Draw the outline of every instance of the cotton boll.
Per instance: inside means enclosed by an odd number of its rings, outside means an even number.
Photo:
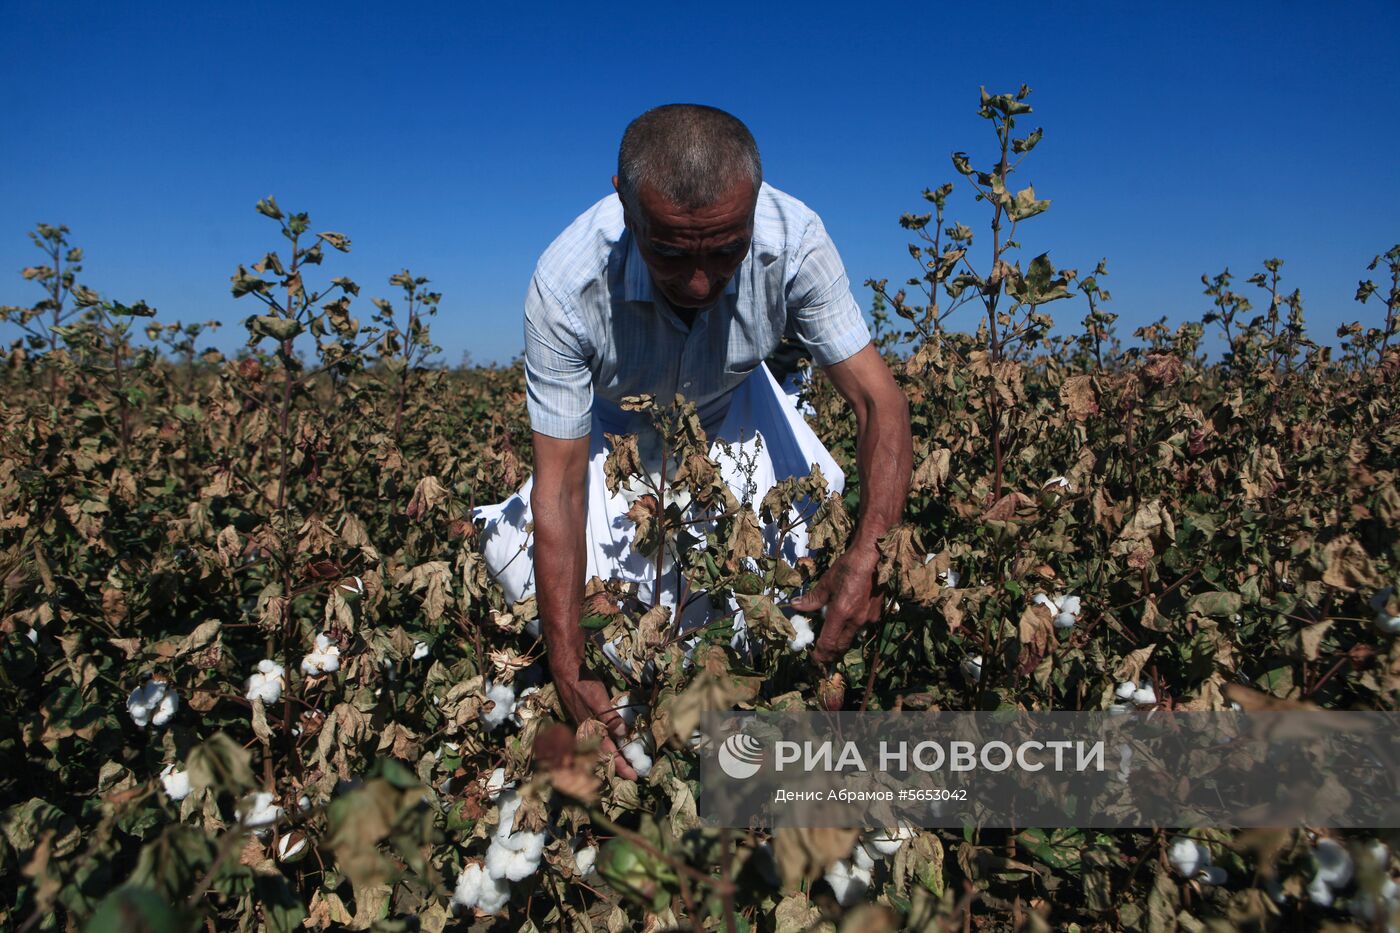
[[[145,728],[148,724],[159,727],[168,722],[178,708],[179,696],[167,681],[158,681],[153,678],[143,685],[133,690],[128,699],[128,711],[136,725]]]
[[[1319,876],[1315,876],[1306,889],[1309,901],[1322,907],[1330,907],[1333,901],[1333,895],[1331,887]]]
[[[946,570],[939,573],[939,580],[940,584],[949,588],[956,588],[960,580],[960,575],[958,571],[950,567]]]
[[[1144,684],[1133,693],[1132,698],[1134,703],[1139,706],[1151,706],[1157,704],[1157,698],[1153,686],[1149,684]]]
[[[26,636],[32,643],[37,644],[38,638],[38,631],[36,627],[31,627],[26,631]]]
[[[1043,593],[1036,593],[1032,598],[1032,602],[1046,607],[1053,614],[1058,614],[1060,610],[1056,602],[1047,595]]]
[[[494,801],[499,798],[503,790],[515,787],[514,782],[507,782],[505,778],[505,768],[497,767],[488,776],[483,785],[487,798]]]
[[[626,727],[630,730],[634,724],[639,715],[649,715],[649,709],[645,703],[633,702],[629,692],[622,692],[613,702],[613,706]]]
[[[1174,842],[1168,852],[1168,860],[1171,865],[1178,873],[1187,878],[1194,878],[1200,868],[1210,863],[1209,851],[1193,839],[1181,837]]]
[[[244,800],[235,809],[235,816],[243,826],[253,829],[260,836],[265,836],[271,827],[283,814],[283,808],[274,805],[274,795],[269,792],[257,792]]]
[[[452,900],[453,905],[476,910],[489,914],[499,913],[509,901],[509,886],[503,881],[491,877],[479,863],[473,862],[463,868],[458,877]]]
[[[1138,689],[1138,685],[1130,681],[1119,683],[1115,691],[1115,695],[1118,699],[1125,700],[1132,698],[1134,694]]]
[[[1335,840],[1328,838],[1318,840],[1313,852],[1314,860],[1317,866],[1317,877],[1334,889],[1344,887],[1350,882],[1353,876],[1353,861],[1347,849]]]
[[[420,660],[426,657],[430,654],[430,647],[428,643],[423,641],[416,641],[412,655],[412,660]]]
[[[851,855],[851,861],[854,868],[858,870],[870,872],[874,867],[875,863],[874,857],[864,844],[858,842],[854,848]]]
[[[789,650],[795,652],[801,651],[808,647],[814,640],[815,636],[809,618],[802,615],[794,615],[790,620],[795,630],[796,634],[788,643]]]
[[[278,860],[284,862],[291,862],[297,860],[306,853],[308,845],[308,839],[305,833],[298,829],[280,836],[277,844]]]
[[[910,824],[902,824],[895,829],[883,831],[867,837],[865,844],[882,857],[890,857],[896,854],[905,842],[915,837],[916,832]]]
[[[315,647],[313,651],[304,657],[301,663],[302,672],[309,675],[314,675],[335,672],[339,667],[340,648],[326,634],[318,634],[315,639]]]
[[[648,754],[642,739],[635,739],[622,747],[620,751],[636,772],[638,777],[645,778],[649,774],[653,764],[653,760]]]
[[[521,881],[532,875],[538,870],[544,845],[544,833],[513,833],[507,836],[494,836],[488,849],[485,862],[487,873],[493,878],[500,880]]]
[[[257,670],[247,681],[246,699],[250,701],[261,700],[266,704],[272,704],[280,699],[285,683],[284,670],[282,666],[271,660],[263,660],[258,663]]]
[[[595,871],[598,850],[597,846],[591,845],[574,849],[574,856],[576,868],[581,877],[591,877]]]
[[[166,794],[173,802],[183,800],[190,792],[190,781],[187,771],[181,770],[176,770],[174,764],[167,764],[160,774],[160,778]]]
[[[499,683],[493,685],[489,685],[486,691],[486,696],[494,705],[489,709],[483,709],[481,716],[488,729],[494,730],[503,724],[506,720],[514,715],[516,702],[516,694],[509,684]]]
[[[832,889],[834,895],[841,906],[845,908],[861,898],[870,885],[871,875],[869,870],[864,870],[854,866],[851,861],[843,859],[834,863],[824,875],[824,879]]]
[[[1375,618],[1375,625],[1381,631],[1388,634],[1393,634],[1400,633],[1400,616],[1390,616],[1382,610],[1378,612]]]
[[[1225,883],[1228,879],[1228,873],[1221,867],[1210,865],[1205,865],[1197,873],[1197,879],[1205,883],[1218,886]]]
[[[975,654],[963,659],[961,663],[961,669],[963,673],[968,679],[974,683],[979,682],[982,675],[983,657],[979,654]]]

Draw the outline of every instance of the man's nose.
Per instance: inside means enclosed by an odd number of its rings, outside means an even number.
[[[685,287],[687,294],[691,297],[698,300],[708,296],[712,286],[713,276],[702,267],[698,266],[689,273],[686,280]]]

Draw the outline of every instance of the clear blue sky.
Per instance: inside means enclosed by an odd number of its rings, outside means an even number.
[[[149,301],[166,321],[220,319],[226,326],[207,341],[230,353],[247,339],[239,321],[257,308],[229,296],[229,275],[283,242],[252,206],[265,194],[355,241],[351,255],[332,254],[322,270],[362,283],[356,316],[368,320],[370,295],[392,296],[386,277],[407,265],[445,295],[432,332],[446,362],[508,360],[521,351],[521,302],[536,256],[572,218],[608,191],[619,137],[628,120],[651,105],[682,100],[717,105],[745,119],[759,141],[768,180],[819,211],[842,253],[859,303],[869,308],[868,276],[902,280],[912,269],[898,215],[923,208],[920,190],[956,178],[947,156],[953,149],[987,157],[993,137],[975,112],[979,84],[997,92],[1028,83],[1045,138],[1021,173],[1054,207],[1022,228],[1027,258],[1048,248],[1055,263],[1087,271],[1106,256],[1121,334],[1158,317],[1196,319],[1207,306],[1199,276],[1229,267],[1241,282],[1271,255],[1285,259],[1285,285],[1302,287],[1312,335],[1329,341],[1342,320],[1382,321],[1377,305],[1357,306],[1351,297],[1369,259],[1400,239],[1396,71],[1397,2],[1005,3],[992,13],[974,5],[857,3],[596,5],[63,3],[6,0],[0,37],[0,304],[32,304],[38,291],[17,274],[39,256],[24,234],[37,222],[66,223],[87,253],[84,281],[111,299]],[[985,207],[960,194],[952,214],[982,231]],[[1076,325],[1083,306],[1051,305],[1061,325]]]

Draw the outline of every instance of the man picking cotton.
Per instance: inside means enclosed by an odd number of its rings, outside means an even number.
[[[855,411],[862,496],[858,522],[846,551],[793,607],[805,613],[827,610],[812,656],[823,664],[841,655],[861,626],[879,617],[876,541],[899,519],[911,477],[912,451],[907,402],[871,341],[841,261],[818,216],[804,204],[764,182],[756,143],[744,123],[719,109],[697,105],[668,105],[648,111],[627,126],[620,148],[614,191],[584,212],[543,252],[532,278],[524,304],[527,405],[533,431],[534,475],[510,501],[477,512],[487,520],[484,549],[488,565],[512,601],[535,592],[550,671],[562,702],[577,722],[596,717],[619,739],[626,731],[603,682],[585,663],[581,608],[585,581],[594,575],[654,585],[655,563],[632,550],[627,498],[609,494],[604,481],[605,433],[638,435],[643,452],[654,446],[655,433],[645,415],[620,408],[624,396],[649,394],[666,401],[678,393],[695,403],[708,438],[739,442],[762,433],[760,473],[768,484],[819,466],[836,491],[844,484],[839,468],[763,364],[786,336],[801,343]],[[632,767],[618,754],[617,773],[632,778]]]

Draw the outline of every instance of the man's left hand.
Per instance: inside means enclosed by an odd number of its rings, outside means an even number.
[[[825,607],[825,620],[812,651],[812,658],[821,664],[829,663],[844,654],[861,627],[878,619],[881,611],[881,598],[875,587],[878,552],[875,548],[854,547],[837,558],[811,591],[791,602],[792,608],[800,612],[814,614]]]

